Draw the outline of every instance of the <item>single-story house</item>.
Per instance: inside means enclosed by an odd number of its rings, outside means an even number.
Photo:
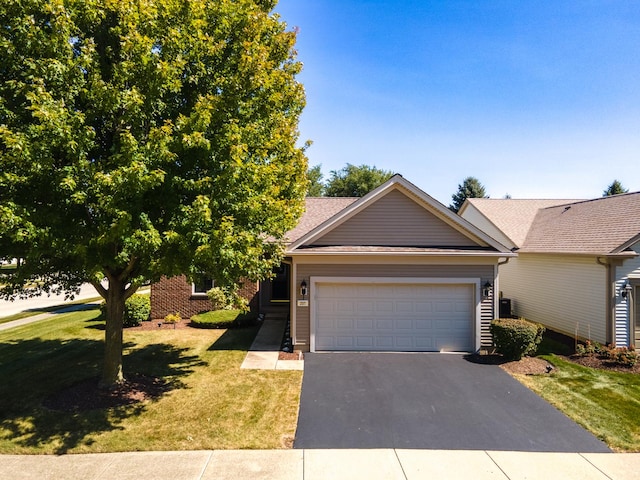
[[[397,175],[362,198],[307,198],[305,212],[296,228],[288,233],[285,258],[275,278],[257,285],[258,307],[263,310],[280,306],[290,314],[291,335],[296,351],[475,351],[491,343],[488,324],[497,314],[497,298],[492,294],[498,287],[498,264],[516,255],[509,249],[469,222],[454,213],[401,176]],[[189,302],[196,290],[182,279],[185,300]],[[152,304],[158,301],[156,296],[162,285],[152,286]]]
[[[467,199],[459,211],[461,216],[516,252],[518,256],[500,266],[500,291],[504,301],[510,300],[514,314],[543,324],[551,329],[568,335],[619,346],[640,346],[640,192],[585,200]]]

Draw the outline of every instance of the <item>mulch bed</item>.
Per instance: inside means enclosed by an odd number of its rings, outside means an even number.
[[[475,354],[464,357],[469,361],[475,363],[483,364],[498,365],[506,371],[513,374],[536,375],[549,373],[549,367],[554,368],[549,362],[537,357],[524,357],[518,361],[506,361],[502,355],[496,354]]]
[[[190,320],[184,320],[175,324],[171,323],[165,323],[161,320],[143,321],[140,326],[134,327],[129,327],[125,328],[125,331],[153,330],[170,329],[179,329],[190,328]]]
[[[573,355],[566,357],[561,357],[574,363],[584,366],[597,369],[627,373],[631,373],[640,374],[640,362],[634,366],[626,366],[615,363],[604,357],[594,354],[592,355],[584,355],[586,356]]]
[[[474,363],[498,365],[509,373],[528,375],[534,375],[551,373],[555,368],[552,364],[541,358],[537,357],[524,357],[518,361],[506,361],[500,354],[478,355],[476,354],[467,356],[467,360]],[[604,357],[596,355],[589,355],[585,356],[573,355],[567,356],[557,355],[561,358],[567,361],[591,368],[610,371],[640,374],[640,363],[632,367],[617,364]],[[548,370],[549,366],[553,370]]]
[[[42,405],[48,409],[66,412],[78,412],[117,407],[135,404],[149,400],[157,399],[170,389],[170,385],[160,378],[141,375],[129,375],[123,383],[108,390],[99,388],[99,378],[95,377],[83,381],[61,391],[45,399]]]
[[[305,355],[301,352],[287,352],[281,351],[280,350],[278,359],[281,360],[303,360],[304,356]]]

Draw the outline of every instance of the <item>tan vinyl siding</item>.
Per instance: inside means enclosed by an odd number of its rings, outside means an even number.
[[[481,278],[481,285],[488,281],[493,283],[494,265],[422,265],[368,264],[351,264],[326,263],[322,264],[297,264],[294,285],[299,286],[303,279],[310,285],[310,276],[341,277],[420,277],[443,278]],[[295,306],[295,315],[296,321],[294,342],[297,348],[303,350],[308,349],[310,342],[310,308]],[[493,314],[490,301],[483,302],[481,332],[487,330]]]
[[[395,190],[386,195],[312,243],[319,246],[336,245],[402,246],[443,246],[460,247],[477,246],[478,244],[452,227],[442,220],[431,213],[401,192]]]
[[[512,307],[515,314],[540,323],[554,330],[573,336],[577,328],[579,336],[597,341],[602,343],[606,343],[606,288],[607,276],[605,267],[597,263],[594,257],[524,254],[520,253],[518,258],[512,259],[505,265],[500,266],[500,287],[504,298],[512,299]]]
[[[516,247],[516,245],[499,229],[490,221],[485,216],[481,214],[477,208],[471,204],[468,204],[461,216],[463,218],[483,231],[502,244],[510,248]]]

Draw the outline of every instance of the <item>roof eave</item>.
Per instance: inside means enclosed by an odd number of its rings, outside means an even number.
[[[520,254],[530,254],[563,256],[586,256],[590,257],[625,258],[633,258],[639,256],[639,254],[633,251],[611,252],[596,252],[598,251],[590,252],[564,251],[532,251],[520,249],[516,251]]]
[[[405,257],[409,256],[424,257],[487,257],[510,258],[519,256],[515,253],[509,252],[479,252],[475,251],[459,252],[369,252],[337,251],[325,251],[299,250],[295,249],[285,251],[285,255],[308,256],[397,256]]]

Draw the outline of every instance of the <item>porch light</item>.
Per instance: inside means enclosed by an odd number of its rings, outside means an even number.
[[[490,296],[492,289],[492,285],[488,280],[483,286],[483,296],[486,298]]]
[[[300,293],[303,298],[306,297],[308,291],[307,288],[307,284],[305,280],[303,279],[300,285]]]
[[[631,284],[627,281],[623,286],[621,289],[621,294],[622,298],[627,298],[630,294],[632,290],[632,288]]]

